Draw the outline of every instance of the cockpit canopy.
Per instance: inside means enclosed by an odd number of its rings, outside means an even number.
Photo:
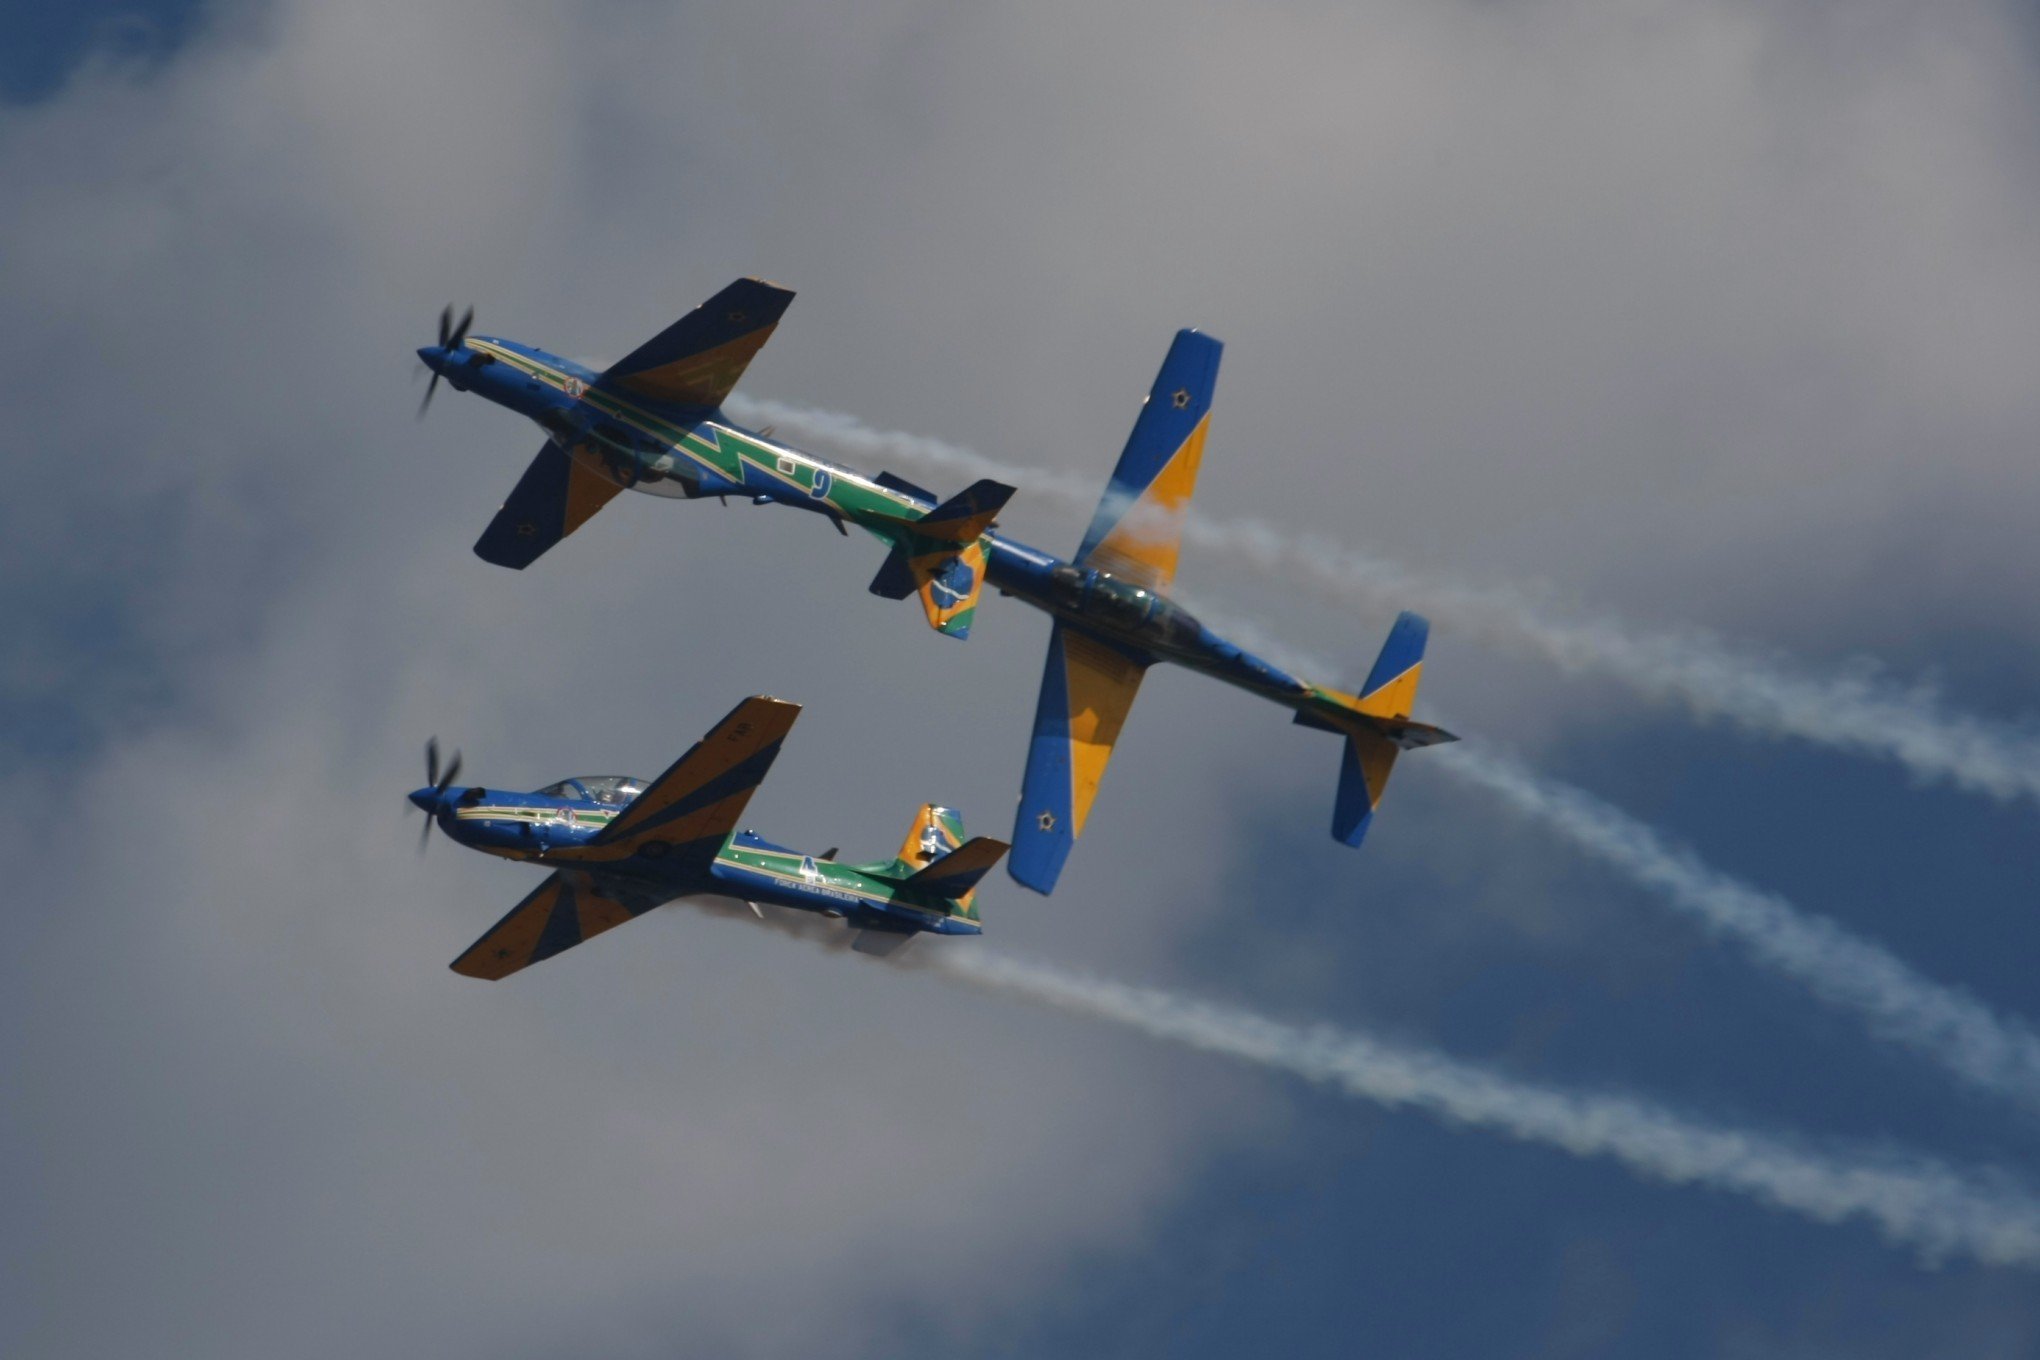
[[[1063,564],[1050,571],[1050,591],[1057,604],[1067,611],[1096,620],[1125,635],[1160,644],[1185,644],[1194,640],[1202,630],[1196,619],[1179,605],[1147,589],[1106,572]]]
[[[589,776],[565,780],[537,791],[538,795],[571,800],[588,801],[607,806],[621,806],[629,803],[644,791],[647,781],[638,778],[623,776]]]

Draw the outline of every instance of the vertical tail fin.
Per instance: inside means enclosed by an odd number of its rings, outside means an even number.
[[[930,626],[946,636],[967,639],[983,583],[986,558],[982,536],[1013,493],[1014,488],[985,478],[915,520],[901,522],[891,551],[869,587],[872,593],[897,600],[918,593]]]
[[[904,881],[956,901],[956,914],[971,920],[978,919],[973,904],[977,880],[1006,853],[1007,844],[982,837],[967,841],[963,816],[959,811],[928,803],[918,811],[897,856]]]
[[[930,803],[923,806],[916,815],[902,844],[897,858],[913,872],[917,872],[935,860],[959,848],[966,840],[963,817],[958,811]]]

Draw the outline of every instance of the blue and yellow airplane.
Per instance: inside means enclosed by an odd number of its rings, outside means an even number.
[[[454,971],[475,978],[500,979],[677,898],[725,898],[744,903],[763,920],[766,906],[834,917],[856,932],[850,947],[865,954],[892,955],[921,933],[976,936],[982,930],[974,899],[979,881],[1008,850],[1006,843],[985,836],[966,840],[961,814],[932,804],[920,809],[896,858],[855,865],[836,863],[834,849],[814,857],[779,846],[738,825],[752,793],[765,777],[801,707],[759,695],[743,701],[667,771],[652,782],[621,776],[578,777],[528,793],[453,785],[462,765],[457,752],[442,773],[435,741],[427,744],[427,784],[408,795],[428,816],[424,838],[436,823],[452,839],[488,854],[555,867],[547,879],[450,965]]]
[[[738,496],[800,508],[868,530],[891,548],[869,590],[887,598],[919,597],[931,626],[948,637],[967,637],[984,582],[1046,610],[1054,619],[1008,869],[1019,882],[1042,893],[1051,891],[1086,817],[1146,668],[1169,660],[1289,706],[1298,722],[1345,738],[1331,830],[1345,845],[1360,845],[1399,752],[1456,739],[1442,729],[1411,719],[1429,625],[1415,613],[1400,615],[1366,681],[1353,693],[1299,679],[1220,636],[1167,597],[1207,435],[1222,344],[1193,330],[1176,335],[1076,555],[1067,561],[991,532],[1014,488],[986,479],[945,500],[888,472],[869,477],[731,422],[720,407],[791,302],[792,292],[749,278],[735,283],[601,373],[515,341],[468,335],[472,312],[455,324],[450,307],[441,317],[438,344],[417,351],[433,375],[426,402],[441,379],[535,420],[548,440],[474,548],[485,561],[521,570],[579,527],[623,488],[682,498]]]

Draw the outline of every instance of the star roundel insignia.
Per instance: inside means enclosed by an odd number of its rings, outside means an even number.
[[[515,532],[522,537],[531,537],[536,535],[537,527],[532,521],[521,521],[516,526]]]
[[[1178,389],[1172,394],[1171,401],[1173,406],[1179,410],[1187,409],[1191,402],[1191,395],[1187,389]]]
[[[1056,819],[1052,811],[1044,810],[1036,818],[1039,828],[1044,832],[1051,832],[1056,824]]]

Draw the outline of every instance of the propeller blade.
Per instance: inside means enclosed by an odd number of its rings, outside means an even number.
[[[466,309],[459,322],[454,328],[450,338],[442,347],[448,348],[458,348],[464,341],[474,318],[474,310],[472,306]],[[452,311],[449,306],[448,315]]]
[[[438,386],[441,376],[438,372],[434,371],[417,413],[417,418],[422,419],[427,411]]]
[[[443,309],[439,322],[438,335],[439,345],[442,349],[449,347],[449,342],[453,329],[453,306],[449,304]]]
[[[434,806],[426,808],[426,821],[420,835],[419,850],[422,855],[430,841],[433,824],[437,821],[439,796],[444,794],[458,776],[462,766],[462,755],[456,749],[442,771],[440,748],[436,736],[428,738],[425,747],[427,781],[434,794]]]

